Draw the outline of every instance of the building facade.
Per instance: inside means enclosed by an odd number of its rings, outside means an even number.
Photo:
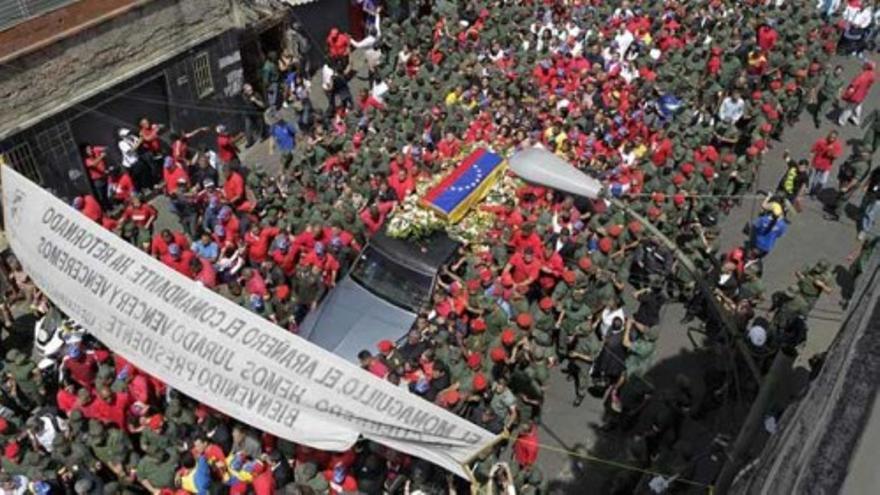
[[[86,145],[107,145],[110,163],[118,163],[117,135],[120,128],[136,129],[139,118],[146,117],[172,131],[185,132],[222,123],[235,132],[243,127],[244,115],[253,111],[241,97],[242,84],[257,78],[257,69],[268,51],[282,49],[284,31],[293,20],[299,20],[313,44],[320,46],[331,24],[347,28],[347,10],[330,8],[332,0],[322,10],[317,2],[270,0],[83,0],[58,2],[53,10],[33,13],[33,17],[11,21],[0,27],[0,102],[0,159],[66,200],[92,189],[81,158]],[[213,132],[201,134],[192,146],[214,142]]]

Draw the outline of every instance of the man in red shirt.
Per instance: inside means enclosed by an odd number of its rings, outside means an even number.
[[[73,344],[68,348],[66,356],[62,359],[62,370],[75,382],[81,386],[87,388],[91,387],[97,374],[98,366],[93,356],[83,351],[79,344]]]
[[[267,259],[271,240],[281,231],[276,227],[268,226],[263,228],[259,223],[254,223],[244,237],[244,241],[247,248],[247,254],[248,260],[255,264],[261,263]]]
[[[837,132],[832,130],[827,137],[818,139],[811,149],[813,155],[812,166],[813,167],[809,178],[809,192],[810,196],[814,196],[817,192],[824,188],[834,161],[842,154],[842,147],[837,137]]]
[[[102,146],[86,146],[86,155],[84,159],[84,164],[87,171],[96,196],[101,204],[105,208],[109,206],[107,194],[107,179],[106,152],[106,148]]]
[[[111,169],[108,178],[108,192],[109,200],[114,203],[125,203],[132,197],[134,190],[134,183],[130,175],[126,169],[118,167]]]
[[[842,96],[844,110],[839,117],[838,122],[839,126],[844,126],[846,122],[851,120],[856,126],[860,125],[862,104],[868,95],[875,81],[875,77],[874,70],[875,66],[873,62],[868,61],[864,63],[862,72],[853,79],[844,92]]]
[[[527,290],[530,285],[538,279],[542,264],[540,260],[535,257],[531,247],[526,247],[523,251],[515,253],[509,260],[502,273],[504,275],[509,275],[512,279],[515,287],[521,290]]]
[[[158,215],[157,211],[154,207],[147,203],[142,202],[139,196],[133,196],[129,205],[123,211],[121,221],[130,220],[138,227],[142,229],[150,230]]]
[[[224,125],[218,125],[215,130],[217,135],[217,155],[219,160],[222,165],[230,164],[238,160],[238,150],[235,143],[242,135],[234,136],[230,135]]]
[[[340,267],[339,263],[332,254],[326,252],[324,244],[318,241],[312,251],[305,255],[300,264],[303,266],[315,266],[320,268],[323,273],[324,283],[331,288],[335,284],[336,276]]]
[[[184,190],[188,188],[189,179],[188,172],[170,156],[165,158],[163,169],[163,174],[164,188],[166,195],[173,196],[179,189],[183,188]]]
[[[223,186],[223,191],[226,201],[232,205],[238,210],[242,210],[247,201],[246,196],[245,182],[242,174],[237,169],[230,167],[227,173],[226,179]]]
[[[160,233],[154,236],[150,245],[150,254],[155,257],[162,257],[166,255],[168,251],[168,247],[172,244],[176,244],[179,246],[188,246],[189,242],[183,234],[179,232],[172,233],[169,229],[163,229]]]
[[[159,259],[166,265],[189,278],[191,276],[190,263],[194,256],[191,251],[182,249],[179,245],[173,243],[168,246],[167,253]]]
[[[73,201],[73,206],[88,218],[100,224],[103,217],[103,212],[99,203],[93,195],[89,194],[87,195],[77,196]]]

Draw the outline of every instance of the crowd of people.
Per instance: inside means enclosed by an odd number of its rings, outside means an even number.
[[[293,332],[419,183],[435,180],[477,145],[505,154],[533,146],[546,148],[606,184],[608,190],[667,235],[696,266],[695,273],[637,220],[602,199],[588,200],[522,182],[508,204],[491,208],[496,222],[442,269],[434,298],[402,341],[383,340],[359,355],[363,368],[508,439],[470,466],[484,493],[541,493],[546,481],[537,465],[539,421],[550,374],[558,369],[573,381],[575,406],[591,393],[606,405],[607,427],[625,435],[629,462],[711,484],[701,456],[676,444],[681,419],[723,404],[725,369],[713,370],[712,397],[699,401],[687,376],[678,376],[674,384],[652,384],[645,376],[654,358],[661,309],[668,301],[680,301],[714,339],[744,338],[764,370],[774,352],[796,348],[805,338],[804,318],[829,285],[827,261],[804,269],[791,289],[772,296],[772,321],[755,324],[756,306],[763,300],[762,261],[785,231],[805,195],[821,191],[842,148],[833,132],[814,145],[812,163],[791,160],[777,192],[767,198],[742,247],[719,253],[717,221],[750,191],[763,156],[805,109],[812,111],[818,125],[838,105],[841,124],[860,119],[860,107],[874,81],[871,63],[848,85],[828,63],[842,41],[852,37],[850,8],[815,7],[802,1],[535,2],[470,0],[426,3],[410,10],[393,1],[386,10],[371,3],[362,40],[335,29],[327,37],[320,82],[329,104],[325,112],[314,107],[309,72],[298,44],[267,55],[256,81],[243,87],[243,104],[253,107],[242,135],[223,126],[173,133],[144,118],[135,130],[119,129],[119,163],[108,158],[107,143],[87,147],[84,161],[95,191],[72,201],[81,212],[174,269]],[[9,350],[4,369],[0,493],[258,493],[437,493],[463,489],[462,481],[423,461],[366,441],[342,453],[323,452],[257,432],[177,393],[87,336],[67,341],[59,376],[45,376],[27,354]],[[873,114],[865,146],[851,161],[830,214],[836,214],[867,176],[880,131],[880,118]],[[237,142],[269,139],[283,166],[277,175],[239,160]],[[157,193],[167,195],[183,231],[155,229],[159,211],[147,200]],[[625,470],[608,492],[656,491],[657,480]],[[49,308],[22,272],[16,280],[37,311]],[[362,52],[368,79],[361,91],[354,57]],[[213,145],[191,149],[190,140],[213,133]]]

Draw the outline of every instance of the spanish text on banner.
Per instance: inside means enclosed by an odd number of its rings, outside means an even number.
[[[2,187],[6,232],[13,251],[36,283],[58,307],[83,325],[116,353],[183,393],[241,421],[285,439],[326,450],[345,450],[362,436],[432,462],[464,477],[463,463],[494,440],[491,433],[288,332],[173,271],[85,217],[10,168],[2,166]]]

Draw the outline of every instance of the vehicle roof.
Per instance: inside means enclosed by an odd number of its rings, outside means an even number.
[[[440,267],[449,260],[458,248],[460,243],[452,239],[444,231],[437,231],[422,239],[416,240],[405,240],[393,238],[382,231],[371,237],[369,244],[372,248],[381,252],[391,259],[409,268],[432,277],[436,274]]]
[[[317,308],[308,314],[299,329],[299,335],[323,348],[336,354],[351,362],[358,363],[357,354],[365,349],[375,352],[375,345],[382,339],[397,341],[404,337],[416,319],[416,314],[398,307],[382,299],[346,276]]]

